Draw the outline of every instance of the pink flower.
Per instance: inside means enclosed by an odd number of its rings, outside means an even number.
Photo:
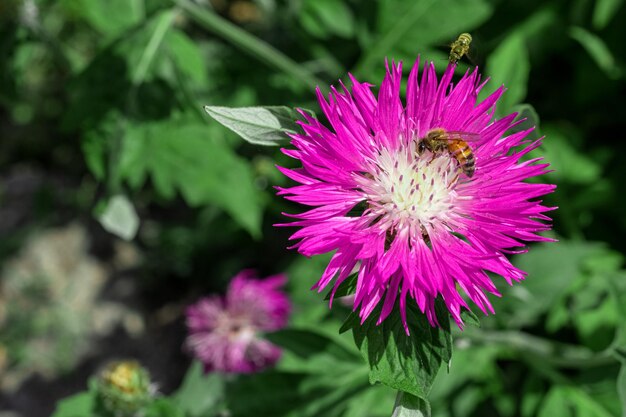
[[[275,364],[280,357],[281,349],[260,337],[260,332],[278,330],[286,326],[290,310],[290,303],[286,295],[279,289],[286,281],[286,275],[275,275],[262,280],[256,280],[253,271],[242,271],[231,281],[225,297],[213,296],[207,297],[188,307],[186,312],[189,334],[185,343],[187,348],[203,363],[207,372],[212,371],[235,373],[250,373],[259,371]]]
[[[477,71],[466,73],[456,85],[451,84],[455,66],[450,64],[439,82],[433,63],[427,63],[418,82],[419,61],[411,70],[408,81],[406,106],[400,101],[401,63],[388,69],[376,98],[369,86],[351,77],[351,91],[342,84],[343,92],[332,88],[328,100],[317,90],[319,103],[330,124],[330,129],[303,111],[302,134],[291,135],[294,149],[284,149],[284,154],[301,161],[302,169],[279,168],[285,175],[300,185],[278,189],[281,196],[312,208],[304,213],[292,215],[297,221],[280,226],[295,226],[300,228],[290,239],[300,239],[293,247],[306,256],[336,251],[315,287],[320,292],[334,280],[334,292],[356,267],[358,271],[354,307],[363,322],[381,302],[380,324],[390,313],[398,298],[406,332],[406,302],[415,302],[433,326],[437,325],[434,304],[437,297],[441,297],[458,325],[462,328],[461,307],[468,307],[468,298],[486,314],[494,311],[485,293],[501,296],[486,272],[501,275],[509,284],[524,279],[525,273],[511,264],[504,254],[525,252],[525,242],[552,240],[536,234],[550,228],[544,221],[551,220],[543,213],[553,208],[543,206],[538,198],[554,190],[554,185],[523,182],[529,178],[546,173],[548,164],[536,162],[542,158],[521,161],[526,154],[540,145],[540,140],[532,142],[524,139],[532,129],[505,136],[505,132],[515,125],[515,113],[494,121],[494,106],[504,91],[502,86],[479,104],[476,96],[483,86]],[[444,133],[438,147],[429,145],[425,138],[434,132]]]

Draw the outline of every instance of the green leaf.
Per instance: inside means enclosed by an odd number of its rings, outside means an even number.
[[[83,392],[61,400],[57,405],[55,411],[52,415],[52,417],[88,417],[92,415],[96,404],[95,394],[92,392]]]
[[[311,291],[311,286],[323,273],[332,257],[329,254],[314,256],[310,258],[302,256],[297,257],[287,270],[286,273],[289,277],[297,277],[297,279],[290,279],[287,285],[292,302],[296,309],[295,313],[292,317],[291,322],[292,326],[304,327],[309,326],[313,323],[319,324],[328,322],[323,319],[328,316],[331,311],[328,306],[328,303],[323,301]]]
[[[92,130],[86,133],[81,143],[81,147],[87,166],[91,172],[98,181],[102,181],[105,179],[106,171],[105,164],[106,166],[105,156],[106,148],[106,144],[101,134]]]
[[[229,385],[229,389],[226,391],[228,408],[234,417],[261,416],[282,416],[304,405],[308,402],[313,401],[327,391],[320,388],[306,391],[302,389],[302,384],[307,379],[307,374],[270,371],[262,373],[238,378],[234,383]]]
[[[528,79],[530,71],[530,66],[528,52],[524,37],[520,31],[514,31],[497,47],[489,57],[486,64],[487,70],[487,74],[491,77],[490,84],[493,89],[497,88],[504,84],[507,89],[500,101],[497,108],[497,114],[502,115],[510,113],[515,105],[521,102],[526,97]],[[487,94],[487,90],[484,90],[483,94]]]
[[[348,370],[362,364],[361,357],[356,349],[351,350],[337,341],[319,333],[301,329],[287,329],[265,335],[267,339],[284,349],[284,354],[279,365],[281,370],[316,373],[321,372],[335,372],[341,369]]]
[[[207,81],[207,69],[205,61],[200,49],[184,32],[173,25],[179,13],[172,9],[165,9],[151,17],[140,29],[135,31],[121,41],[114,49],[117,54],[124,57],[128,67],[130,80],[135,87],[159,78],[166,80],[173,85],[177,85],[181,76],[186,77],[200,85],[204,85]]]
[[[117,195],[110,198],[104,211],[98,218],[99,222],[105,230],[125,240],[133,240],[139,227],[139,218],[131,202],[123,195]]]
[[[495,310],[501,312],[500,317],[507,322],[507,326],[512,327],[527,325],[534,322],[539,315],[545,313],[560,300],[581,272],[581,266],[585,259],[603,251],[603,244],[588,242],[580,242],[561,241],[554,243],[540,244],[533,246],[528,253],[514,257],[513,262],[517,267],[527,272],[528,276],[523,282],[512,287],[503,287],[504,294],[502,298],[495,299],[493,303]],[[511,312],[507,316],[504,312]]]
[[[396,401],[393,412],[392,417],[431,417],[431,410],[429,402],[427,400],[409,394],[405,392],[399,392]]]
[[[265,336],[270,340],[283,348],[283,354],[277,367],[278,371],[307,374],[307,376],[297,388],[299,392],[317,391],[316,398],[303,403],[292,409],[288,415],[296,417],[311,416],[326,416],[331,411],[335,412],[342,409],[338,405],[347,401],[356,393],[361,391],[369,386],[367,379],[368,369],[362,360],[361,356],[352,343],[345,345],[339,341],[337,334],[331,337],[323,335],[317,332],[297,329],[290,329]]]
[[[146,409],[143,415],[146,417],[186,417],[184,411],[177,406],[170,398],[162,397],[156,399],[149,404]]]
[[[603,405],[595,401],[594,398],[577,388],[572,386],[553,386],[544,400],[538,415],[540,417],[552,417],[556,416],[563,417],[577,417],[581,416],[590,417],[614,417],[611,413],[604,408]]]
[[[141,186],[146,176],[150,176],[158,193],[165,198],[172,198],[179,191],[190,206],[213,204],[223,209],[256,238],[260,235],[261,220],[263,203],[259,192],[254,185],[254,176],[248,162],[240,158],[227,146],[214,139],[210,128],[192,121],[172,119],[164,122],[148,123],[130,127],[124,138],[118,175],[136,189]]]
[[[431,327],[426,317],[414,303],[407,303],[407,320],[410,336],[406,334],[400,315],[398,303],[392,312],[380,325],[375,325],[381,310],[380,306],[375,309],[364,323],[360,325],[358,319],[348,319],[352,328],[355,342],[370,368],[370,383],[380,382],[397,390],[406,392],[425,399],[442,364],[450,362],[452,351],[452,343],[448,310],[441,300],[437,300],[435,307],[440,327]]]
[[[150,35],[147,42],[141,52],[141,54],[135,65],[129,66],[132,68],[131,79],[133,85],[139,85],[143,83],[152,64],[159,52],[164,39],[167,33],[170,29],[177,14],[172,10],[165,10],[154,17],[150,29]]]
[[[285,133],[296,133],[299,129],[295,122],[298,118],[298,114],[294,110],[284,106],[268,107],[251,107],[233,108],[213,106],[204,106],[205,111],[218,122],[230,129],[247,141],[253,144],[268,146],[277,145],[284,143],[289,139]]]
[[[354,35],[355,26],[352,12],[348,6],[343,2],[335,0],[305,0],[301,11],[299,15],[300,22],[304,28],[311,34],[320,38],[326,38],[332,35],[348,38]]]
[[[482,345],[474,344],[465,339],[464,335],[460,335],[455,341],[454,355],[450,362],[448,372],[440,372],[436,378],[428,398],[433,402],[440,401],[444,401],[459,392],[463,386],[469,385],[480,386],[483,384],[488,384],[498,378],[499,370],[496,360],[502,348],[494,343]],[[465,410],[467,416],[471,411],[471,409]]]
[[[608,24],[615,15],[622,5],[623,0],[596,0],[594,9],[593,14],[593,25],[595,29],[600,30],[607,26]]]
[[[344,417],[382,416],[388,416],[390,411],[394,408],[396,392],[388,387],[383,385],[373,385],[351,397],[347,405]]]
[[[168,50],[169,55],[175,66],[186,76],[200,85],[207,84],[207,76],[208,70],[204,58],[198,45],[183,32],[179,30],[173,29],[168,32],[165,40]]]
[[[334,299],[335,299],[349,295],[354,294],[356,290],[357,281],[358,277],[358,273],[353,273],[346,278],[337,288],[334,295]],[[325,297],[324,300],[329,301],[333,293],[332,289]]]
[[[298,388],[297,391],[307,393],[316,393],[315,397],[301,403],[297,406],[292,408],[285,417],[340,417],[346,405],[352,397],[370,388],[367,379],[367,369],[363,366],[353,367],[347,369],[339,367],[335,369],[331,368],[325,373],[319,373],[308,376]]]
[[[462,309],[461,312],[461,317],[464,323],[467,324],[472,325],[470,326],[480,327],[480,321],[478,317],[471,310],[467,309]]]
[[[188,369],[180,388],[172,396],[172,400],[176,402],[181,410],[191,417],[198,417],[206,415],[213,411],[221,400],[224,394],[224,382],[222,376],[216,373],[208,374],[204,374],[202,364],[195,360]]]
[[[605,291],[600,292],[603,288],[594,289],[590,288],[590,296],[587,300],[581,297],[581,301],[594,301],[594,305],[582,306],[575,305],[570,308],[571,319],[575,325],[580,339],[582,343],[594,350],[600,350],[609,346],[613,339],[615,329],[622,320],[618,313],[613,299],[607,296]],[[601,282],[600,277],[595,276],[591,278]],[[594,284],[589,283],[588,287]]]
[[[576,149],[567,134],[556,126],[546,124],[543,128],[543,132],[546,136],[542,142],[541,148],[533,152],[533,157],[538,156],[543,156],[547,162],[551,164],[550,168],[555,171],[547,175],[557,181],[565,181],[576,184],[592,184],[599,180],[602,173],[601,167],[598,163],[583,152]]]
[[[126,30],[139,23],[144,16],[144,0],[63,0],[63,5],[87,21],[93,27],[102,34],[107,36],[109,39],[117,36]]]
[[[339,330],[340,335],[341,334],[347,331],[352,329],[357,326],[360,326],[360,321],[359,316],[355,312],[351,312],[346,318],[343,323]]]
[[[519,408],[521,417],[534,417],[542,400],[545,395],[545,383],[541,377],[535,373],[527,377],[520,388],[520,392],[523,392],[522,402]]]
[[[609,291],[616,307],[618,317],[616,333],[613,343],[614,355],[626,366],[626,323],[623,318],[626,317],[626,274],[623,270],[618,273],[608,274],[605,276],[608,281],[609,287]]]
[[[596,63],[601,70],[611,79],[617,79],[622,75],[622,71],[617,64],[613,55],[604,42],[600,37],[580,27],[571,27],[568,34],[574,39],[580,43]]]
[[[481,0],[429,0],[423,1],[401,0],[389,0],[376,3],[379,7],[377,18],[377,40],[366,48],[366,53],[357,66],[354,72],[361,76],[365,72],[369,73],[373,67],[379,66],[385,57],[397,50],[410,54],[414,57],[424,47],[451,42],[462,32],[469,31],[488,19],[494,9],[488,2]]]

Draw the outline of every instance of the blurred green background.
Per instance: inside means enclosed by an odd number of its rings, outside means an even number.
[[[419,54],[444,70],[450,43],[465,30],[474,36],[470,57],[460,62],[459,73],[476,64],[490,81],[488,92],[504,83],[509,88],[497,110],[499,116],[518,110],[546,139],[533,156],[544,156],[555,171],[540,180],[559,186],[545,201],[560,208],[552,213],[557,244],[539,245],[513,261],[530,275],[525,282],[512,288],[501,285],[504,296],[494,302],[498,314],[481,320],[481,328],[458,333],[450,372],[441,371],[431,396],[434,416],[626,416],[626,274],[624,263],[626,224],[626,194],[619,188],[626,176],[623,150],[626,128],[626,9],[620,0],[491,1],[487,0],[293,0],[0,0],[0,415],[33,417],[50,415],[58,399],[84,389],[87,378],[107,359],[128,355],[140,359],[150,370],[164,395],[177,390],[190,362],[180,349],[184,334],[182,308],[204,293],[224,290],[229,278],[242,268],[254,267],[263,275],[288,271],[294,304],[293,327],[312,329],[349,346],[350,338],[334,336],[346,312],[340,307],[329,314],[320,296],[308,290],[323,269],[325,258],[306,260],[285,249],[289,231],[271,227],[282,220],[280,213],[299,209],[276,197],[271,186],[287,184],[273,164],[294,166],[276,147],[252,146],[209,118],[201,106],[285,105],[317,110],[313,89],[318,84],[324,90],[350,72],[376,86],[383,77],[385,57],[404,61],[406,70]],[[315,401],[302,395],[302,387],[318,370],[301,366],[295,379],[288,361],[276,373],[239,381],[226,397],[238,399],[228,411],[235,416],[388,416],[394,395],[382,388],[337,391],[337,378],[315,379]],[[321,368],[342,369],[330,353]],[[184,411],[191,416],[218,415],[193,409]]]

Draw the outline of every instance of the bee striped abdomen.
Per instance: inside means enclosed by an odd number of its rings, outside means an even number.
[[[448,150],[452,156],[456,159],[459,165],[462,170],[470,179],[473,175],[475,170],[475,158],[473,153],[468,143],[462,140],[453,140],[448,143]]]

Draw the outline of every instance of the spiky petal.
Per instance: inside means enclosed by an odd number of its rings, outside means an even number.
[[[368,84],[361,83],[351,76],[352,88],[333,89],[327,98],[317,89],[318,100],[331,129],[303,111],[302,134],[291,135],[294,149],[283,149],[285,154],[302,162],[299,169],[279,168],[281,172],[299,184],[290,188],[279,188],[279,195],[312,208],[304,213],[288,215],[297,221],[281,225],[300,228],[290,238],[298,241],[293,247],[306,256],[336,251],[315,287],[320,291],[333,282],[335,288],[357,268],[358,278],[354,306],[363,321],[382,303],[378,324],[387,317],[398,299],[406,330],[405,303],[415,302],[433,326],[438,324],[434,309],[435,298],[441,297],[458,325],[462,328],[461,309],[468,298],[486,314],[494,310],[485,294],[500,296],[487,271],[500,275],[510,284],[523,279],[526,274],[511,264],[504,253],[525,251],[525,242],[551,240],[537,233],[550,229],[545,212],[550,210],[538,198],[553,191],[554,185],[524,182],[529,178],[546,173],[548,164],[521,159],[541,142],[526,140],[530,130],[504,135],[514,125],[515,113],[494,121],[494,108],[505,88],[499,88],[480,103],[476,100],[482,86],[477,70],[465,74],[454,86],[451,82],[456,65],[449,65],[439,81],[433,63],[426,63],[420,79],[418,61],[409,74],[405,105],[400,99],[401,64],[391,64],[376,97]],[[418,145],[432,129],[442,129],[446,132],[466,132],[475,161],[475,174],[470,178],[463,172],[462,163],[450,150],[432,151]]]

